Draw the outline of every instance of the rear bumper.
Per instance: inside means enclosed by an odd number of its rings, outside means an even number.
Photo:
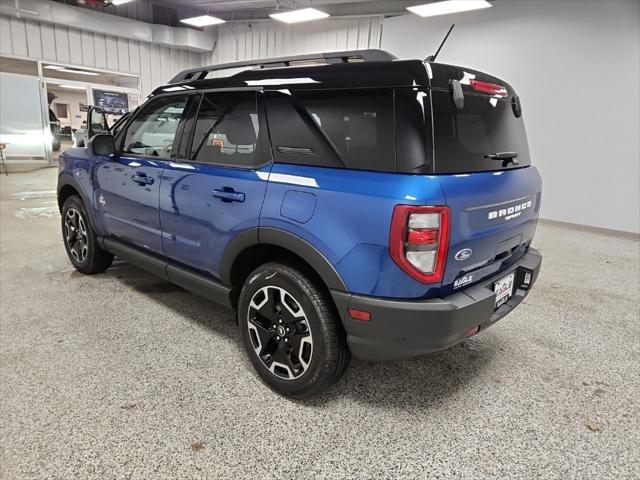
[[[541,253],[530,247],[527,252],[510,268],[480,283],[445,298],[420,301],[405,301],[353,295],[343,292],[331,291],[347,334],[347,342],[354,357],[369,361],[389,361],[412,357],[447,348],[465,339],[469,329],[479,326],[481,331],[494,324],[520,304],[536,281],[542,260]],[[512,272],[517,272],[513,296],[498,309],[494,311],[495,297],[492,284]],[[371,312],[371,321],[365,322],[352,319],[347,312],[350,307]],[[529,286],[525,289],[521,284],[526,272],[532,274]]]

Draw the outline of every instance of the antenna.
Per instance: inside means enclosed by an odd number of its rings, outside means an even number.
[[[455,25],[456,24],[452,24],[440,45],[437,50],[435,54],[427,57],[424,61],[429,62],[434,62],[440,51],[447,40],[449,36]]]

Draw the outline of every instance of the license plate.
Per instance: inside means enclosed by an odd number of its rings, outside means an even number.
[[[495,302],[495,310],[505,303],[506,303],[513,294],[513,289],[515,276],[515,272],[513,272],[499,280],[494,283],[494,291],[496,295]]]

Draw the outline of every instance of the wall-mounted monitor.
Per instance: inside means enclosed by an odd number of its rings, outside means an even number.
[[[94,105],[102,108],[105,114],[121,115],[129,111],[128,98],[127,93],[93,89],[93,95]]]

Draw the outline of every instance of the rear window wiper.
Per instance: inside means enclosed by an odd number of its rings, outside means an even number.
[[[518,152],[500,152],[494,153],[487,154],[483,157],[503,162],[503,167],[506,167],[509,163],[513,163],[514,165],[518,165],[519,163],[517,159],[518,155]]]

